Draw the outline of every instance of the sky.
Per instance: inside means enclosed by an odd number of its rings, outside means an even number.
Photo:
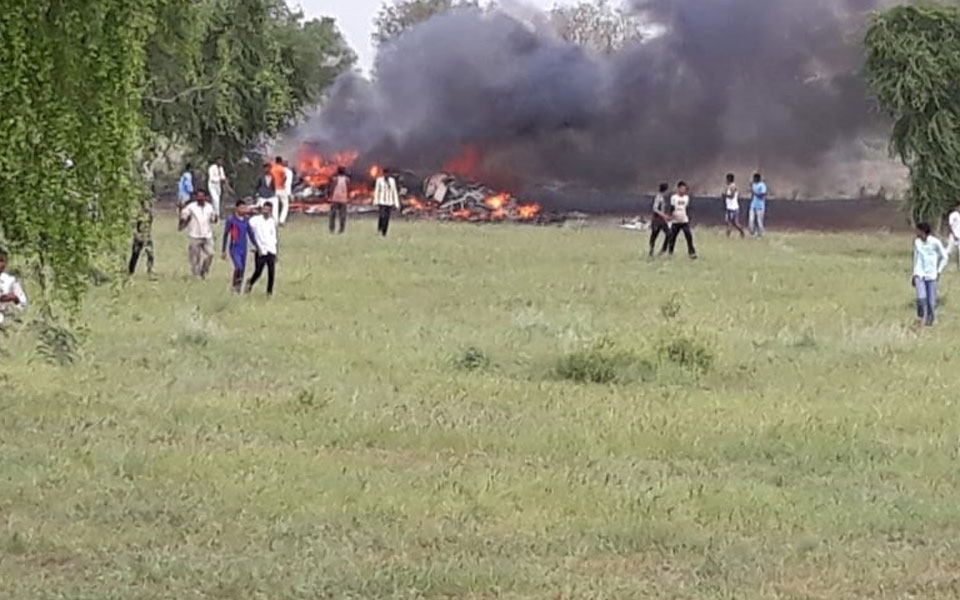
[[[375,53],[371,38],[373,20],[383,0],[288,0],[291,6],[300,7],[308,17],[330,16],[335,18],[350,45],[359,56],[359,66],[368,73],[374,59]],[[549,8],[556,4],[556,0],[527,0],[528,4],[544,8]]]

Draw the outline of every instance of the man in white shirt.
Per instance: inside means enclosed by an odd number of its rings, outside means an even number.
[[[285,226],[289,213],[290,203],[292,200],[292,191],[294,174],[288,163],[284,161],[282,165],[284,169],[284,186],[283,191],[278,193],[278,200],[281,204],[279,212],[279,226]]]
[[[669,247],[668,251],[670,256],[674,254],[677,238],[682,231],[685,237],[689,257],[692,259],[697,259],[697,254],[694,245],[688,212],[690,201],[688,187],[686,183],[682,181],[678,183],[676,194],[671,197],[670,204],[672,209],[671,218],[671,231]]]
[[[222,158],[217,158],[215,162],[211,164],[208,170],[208,177],[207,182],[211,200],[214,210],[218,216],[220,215],[221,201],[224,189],[228,186],[228,181],[226,176]]]
[[[214,255],[213,234],[214,226],[219,219],[211,204],[207,200],[207,196],[204,190],[197,190],[194,195],[194,201],[182,209],[180,215],[179,230],[186,229],[189,238],[188,255],[192,275],[204,280],[209,272]]]
[[[949,230],[950,230],[947,250],[948,255],[952,253],[956,250],[958,254],[958,268],[960,268],[960,204],[950,213],[948,220]]]
[[[739,191],[735,181],[735,175],[731,173],[726,176],[726,187],[723,196],[725,207],[726,234],[729,239],[734,229],[738,230],[741,238],[745,237],[745,232],[739,221],[740,208],[739,199]]]
[[[18,279],[12,275],[6,272],[7,260],[7,255],[5,251],[0,250],[0,328],[2,328],[7,317],[20,311],[26,308],[28,304],[28,299]]]
[[[401,208],[396,177],[392,169],[385,169],[380,172],[375,182],[374,205],[378,207],[379,216],[378,221],[378,231],[383,237],[387,236],[392,210]]]
[[[249,222],[249,237],[254,246],[255,256],[255,270],[246,287],[246,292],[250,293],[262,274],[265,267],[267,270],[267,294],[272,296],[274,287],[276,262],[278,248],[277,223],[273,216],[273,207],[271,201],[266,201],[261,208],[261,213],[251,218]]]
[[[917,298],[917,312],[918,318],[925,326],[932,326],[935,321],[935,314],[937,299],[937,281],[949,262],[949,257],[940,240],[931,234],[932,229],[928,223],[918,223],[916,227],[916,238],[914,242],[914,265],[912,277],[912,283],[916,290]]]

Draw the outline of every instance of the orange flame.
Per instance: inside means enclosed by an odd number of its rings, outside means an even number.
[[[346,151],[333,154],[329,160],[319,153],[312,151],[308,146],[302,146],[299,153],[299,170],[304,180],[311,186],[317,188],[324,187],[336,173],[339,167],[351,167],[360,154],[355,151]]]
[[[522,205],[517,208],[517,217],[522,220],[530,220],[536,218],[540,214],[541,208],[539,205],[534,204],[530,205]]]
[[[502,193],[490,197],[484,200],[484,204],[489,208],[499,211],[506,207],[510,200],[510,195],[506,193]]]
[[[369,174],[372,179],[376,179],[380,177],[383,171],[379,166],[375,165],[369,169]]]
[[[475,146],[471,145],[466,147],[460,155],[450,160],[444,165],[443,170],[452,174],[467,176],[476,174],[476,173],[482,162],[482,156],[480,150]]]

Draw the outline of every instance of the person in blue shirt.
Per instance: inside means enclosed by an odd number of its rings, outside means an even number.
[[[228,248],[230,257],[234,267],[232,282],[232,288],[235,293],[240,293],[245,273],[247,250],[247,242],[249,234],[249,223],[247,219],[245,201],[237,200],[233,215],[228,218],[225,224],[222,245],[222,258],[226,260]]]
[[[749,222],[749,230],[752,236],[761,237],[765,234],[765,228],[764,224],[766,203],[768,190],[766,185],[760,173],[756,173],[753,178],[752,191],[752,199],[750,207]]]
[[[194,187],[192,169],[192,163],[187,163],[180,177],[178,187],[178,203],[181,210],[190,201],[194,192]]]

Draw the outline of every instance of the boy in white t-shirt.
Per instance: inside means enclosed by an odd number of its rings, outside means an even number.
[[[678,183],[676,192],[671,198],[670,203],[672,210],[671,215],[671,232],[669,248],[669,253],[672,257],[675,249],[677,238],[682,231],[684,234],[688,250],[688,254],[691,259],[697,259],[697,254],[694,245],[688,211],[690,203],[689,191],[686,183],[682,181]]]
[[[725,212],[726,234],[730,238],[733,229],[737,230],[742,238],[745,237],[745,232],[739,221],[740,208],[739,201],[739,191],[735,181],[735,175],[731,173],[726,175],[726,187],[723,194],[723,198],[725,203]]]
[[[7,255],[5,251],[0,248],[0,328],[2,328],[7,317],[16,313],[26,308],[28,301],[27,297],[18,279],[14,276],[6,272],[7,259]]]

